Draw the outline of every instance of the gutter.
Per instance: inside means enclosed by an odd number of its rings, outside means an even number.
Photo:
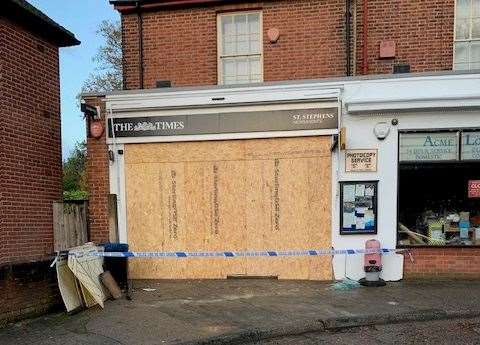
[[[144,58],[143,53],[143,18],[141,8],[140,0],[137,0],[136,3],[135,7],[137,12],[138,32],[138,38],[139,60],[138,62],[139,66],[139,87],[140,89],[144,89],[144,66],[143,62]]]
[[[345,5],[346,9],[345,16],[345,35],[346,63],[346,76],[351,76],[351,50],[350,46],[351,42],[351,24],[350,26],[351,20],[351,0],[346,0]]]
[[[363,0],[363,45],[362,49],[363,61],[363,74],[366,75],[368,74],[368,0]]]
[[[145,3],[145,1],[139,0],[127,1],[111,0],[110,4],[114,5],[115,9],[122,13],[126,13],[133,12],[137,9],[137,4],[142,1],[141,8],[145,10],[149,10],[162,9],[172,7],[178,7],[199,6],[216,4],[220,4],[228,2],[234,2],[237,0],[170,0],[160,1],[149,3]]]

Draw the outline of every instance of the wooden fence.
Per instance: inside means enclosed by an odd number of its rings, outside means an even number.
[[[67,201],[63,202],[55,202],[53,205],[54,240],[54,250],[57,251],[65,250],[72,247],[84,244],[88,241],[88,208],[87,201]]]

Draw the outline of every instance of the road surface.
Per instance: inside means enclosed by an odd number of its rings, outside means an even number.
[[[480,344],[480,318],[478,319],[456,320],[421,322],[365,327],[343,330],[336,332],[331,332],[312,334],[308,334],[296,337],[287,337],[279,339],[275,339],[255,344],[272,345],[310,345],[323,344],[327,345],[340,344],[345,345],[398,344],[415,344],[450,345],[467,344],[471,345]]]

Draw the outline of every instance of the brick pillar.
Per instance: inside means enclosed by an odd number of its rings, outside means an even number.
[[[106,129],[101,138],[97,139],[89,136],[89,127],[90,119],[86,118],[87,128],[87,161],[86,165],[87,181],[87,185],[89,196],[89,222],[90,240],[99,243],[109,241],[108,201],[109,189],[109,171],[108,148],[106,142]],[[84,98],[86,103],[93,106],[101,106],[102,122],[105,118],[105,106],[103,101],[104,97],[99,96],[97,97],[88,97]]]

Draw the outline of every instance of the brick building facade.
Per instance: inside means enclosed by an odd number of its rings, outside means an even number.
[[[125,90],[140,88],[139,47],[143,45],[143,88],[153,88],[157,80],[170,80],[173,86],[217,84],[217,14],[224,12],[262,10],[264,32],[271,28],[281,28],[279,41],[271,44],[264,33],[263,47],[264,61],[264,81],[275,81],[301,79],[312,79],[346,75],[346,4],[345,0],[309,1],[304,0],[292,1],[283,0],[258,2],[216,1],[211,5],[181,6],[182,1],[175,1],[175,6],[161,5],[162,1],[150,1],[150,7],[145,3],[142,15],[142,32],[143,42],[139,43],[138,24],[138,14],[132,6],[133,1],[112,1],[122,15]],[[352,76],[365,74],[364,65],[368,74],[379,74],[392,73],[394,64],[410,64],[411,72],[452,70],[454,19],[454,0],[426,2],[397,0],[393,1],[368,1],[366,25],[367,42],[366,55],[368,59],[364,62],[364,1],[350,1],[350,60]],[[386,40],[395,40],[396,54],[394,58],[379,58],[379,44]]]
[[[62,172],[60,111],[59,48],[79,44],[74,36],[24,1],[9,1],[1,4],[0,27],[0,88],[2,124],[0,130],[0,284],[1,293],[0,321],[15,318],[23,314],[35,313],[51,306],[56,301],[57,293],[54,276],[48,267],[53,251],[53,231],[52,202],[62,199]]]
[[[410,72],[448,71],[453,69],[455,0],[429,1],[400,0],[390,1],[376,0],[352,1],[334,0],[225,1],[215,0],[173,1],[151,0],[140,1],[130,0],[115,0],[110,1],[121,14],[123,39],[124,89],[155,88],[157,81],[170,81],[173,86],[194,86],[219,84],[218,16],[225,13],[259,11],[262,15],[262,36],[263,82],[372,74],[391,74],[396,66],[407,65]],[[89,139],[88,150],[89,155],[88,174],[92,199],[90,203],[92,236],[98,241],[108,241],[108,216],[105,201],[109,192],[109,186],[105,182],[108,175],[108,160],[104,137],[100,139]],[[413,265],[406,256],[405,271],[406,276],[457,274],[464,276],[480,276],[480,266],[463,270],[467,261],[476,258],[477,251],[471,247],[460,250],[451,249],[420,248],[413,250],[416,261]],[[384,58],[380,53],[380,46],[384,43],[393,43],[394,52]],[[278,29],[280,35],[278,41],[270,41],[268,30],[273,28]],[[96,102],[87,98],[87,102]],[[450,257],[445,258],[446,251]],[[427,264],[433,261],[435,265]]]

